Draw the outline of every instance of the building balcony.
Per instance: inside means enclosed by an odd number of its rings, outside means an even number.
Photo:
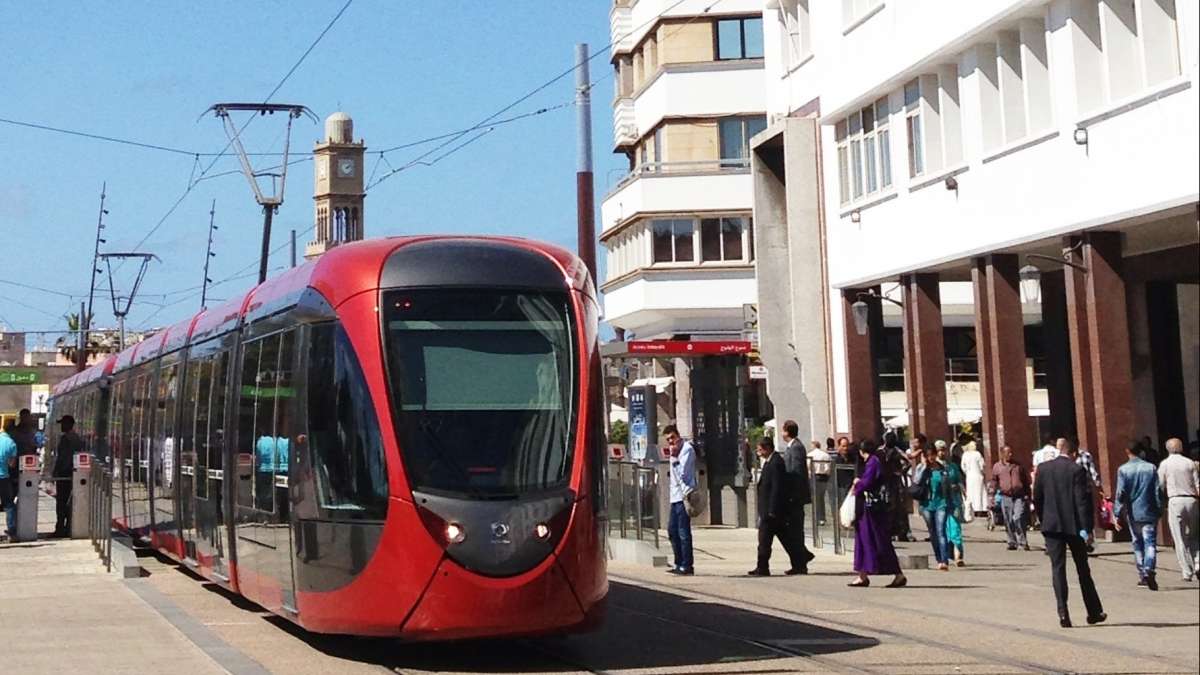
[[[668,117],[713,117],[735,114],[763,114],[766,109],[766,87],[763,61],[759,59],[664,65],[633,93],[636,126],[640,134],[648,132]]]
[[[614,150],[633,145],[638,141],[639,135],[635,115],[633,98],[625,97],[617,100],[614,104],[613,114],[614,118]]]
[[[682,333],[732,336],[740,334],[743,327],[743,304],[756,303],[757,291],[754,264],[728,265],[703,265],[682,267],[669,266],[640,268],[603,285],[605,318],[607,322],[632,332],[636,337],[648,339]]]
[[[611,189],[602,202],[602,233],[606,233],[631,219],[643,214],[686,214],[702,212],[750,212],[753,208],[753,185],[747,160],[714,160],[710,161],[650,163],[643,165],[623,178]]]
[[[633,7],[637,0],[616,0],[610,11],[610,36],[612,44],[612,53],[625,52],[631,51],[636,44],[635,37],[632,33],[633,25]]]

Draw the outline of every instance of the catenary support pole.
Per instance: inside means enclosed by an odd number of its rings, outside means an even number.
[[[274,207],[269,204],[263,206],[264,212],[264,218],[262,244],[259,270],[258,283],[261,284],[266,280],[268,267],[269,251]]]
[[[81,372],[85,367],[87,360],[86,348],[87,342],[86,333],[91,327],[95,285],[96,276],[100,271],[98,267],[99,257],[99,246],[103,240],[101,235],[104,228],[103,220],[106,213],[105,207],[106,193],[106,180],[102,185],[94,250],[88,299],[86,311],[82,310],[77,327],[86,335],[82,341],[84,352],[80,355],[76,371]]]
[[[576,84],[577,140],[578,146],[577,189],[578,252],[594,282],[596,276],[596,250],[594,212],[594,191],[590,94],[591,85],[589,70],[589,47],[585,42],[575,46]]]
[[[290,267],[294,268],[297,264],[296,230],[292,229],[290,232]]]

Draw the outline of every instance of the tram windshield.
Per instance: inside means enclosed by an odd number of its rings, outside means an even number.
[[[567,294],[481,290],[415,290],[386,292],[384,296],[384,315],[389,381],[403,459],[412,488],[487,499],[511,498],[564,486],[569,478],[577,382],[570,306]]]

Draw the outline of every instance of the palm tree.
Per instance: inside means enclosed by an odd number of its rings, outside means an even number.
[[[72,334],[60,336],[56,341],[56,347],[61,355],[73,363],[79,363],[78,344],[77,332],[81,330],[80,313],[70,313],[64,317],[67,323],[67,328]],[[86,362],[87,358],[94,354],[106,354],[113,353],[119,350],[119,340],[117,334],[112,331],[97,331],[89,330],[86,337],[85,353],[82,360]],[[141,334],[127,333],[126,340],[129,345],[141,341]],[[86,323],[91,324],[90,320]]]

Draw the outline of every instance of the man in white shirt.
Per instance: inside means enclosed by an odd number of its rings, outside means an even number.
[[[1159,484],[1166,493],[1168,523],[1184,581],[1192,581],[1200,572],[1200,463],[1194,462],[1183,454],[1185,448],[1179,438],[1170,438],[1165,445],[1169,456],[1161,462],[1158,468]]]
[[[666,571],[671,574],[684,575],[694,575],[694,565],[692,537],[689,516],[686,509],[685,499],[688,493],[697,488],[695,453],[692,443],[682,439],[675,425],[668,425],[664,430],[664,436],[670,450],[670,509],[668,527],[668,536],[672,546],[674,557],[674,566]]]
[[[813,500],[817,518],[820,525],[825,525],[825,516],[826,502],[830,497],[830,474],[833,457],[819,441],[813,440],[811,449],[807,452],[807,456],[815,482],[816,492],[813,496]],[[837,504],[830,507],[835,509]]]
[[[1057,439],[1057,444],[1051,435],[1047,435],[1043,437],[1044,443],[1040,449],[1034,452],[1032,462],[1034,469],[1043,462],[1052,460],[1058,457],[1063,446],[1065,446],[1066,438],[1061,438]]]

